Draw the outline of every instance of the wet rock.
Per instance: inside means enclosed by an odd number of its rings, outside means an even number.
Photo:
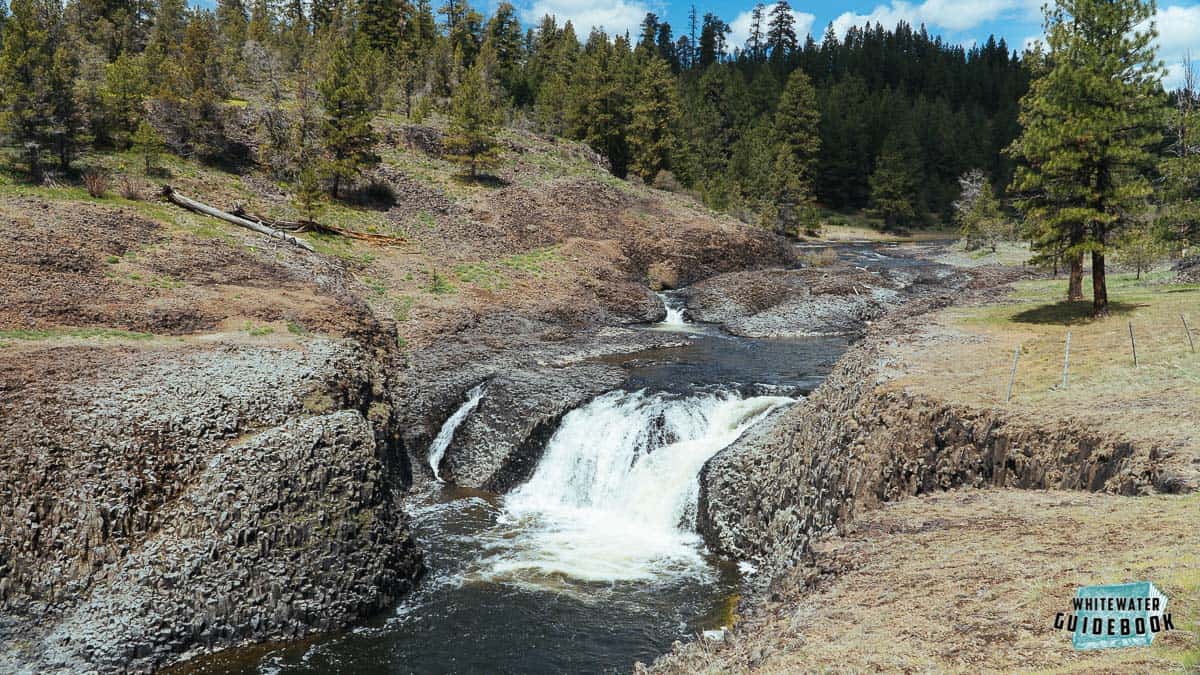
[[[583,364],[573,367],[505,372],[488,381],[484,397],[473,413],[461,424],[439,470],[446,481],[462,486],[504,492],[527,479],[531,475],[547,443],[565,414],[598,395],[619,386],[625,376],[618,367],[598,364]]]

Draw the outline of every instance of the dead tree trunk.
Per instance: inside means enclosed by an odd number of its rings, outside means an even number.
[[[184,208],[216,218],[286,242],[311,252],[315,249],[306,242],[286,233],[259,223],[233,215],[189,198],[176,192],[168,185],[163,187],[163,195],[171,202]]]

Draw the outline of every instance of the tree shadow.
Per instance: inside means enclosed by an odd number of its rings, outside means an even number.
[[[510,182],[500,177],[488,174],[479,174],[475,176],[465,175],[457,175],[453,176],[453,180],[459,184],[468,185],[477,185],[490,188],[501,188],[509,186]]]
[[[341,202],[364,208],[381,211],[387,211],[397,203],[398,199],[395,190],[391,184],[383,180],[372,180],[365,183],[357,184],[351,189],[343,191],[341,198]]]
[[[1070,325],[1085,324],[1105,317],[1093,313],[1092,301],[1082,300],[1062,301],[1056,303],[1043,305],[1020,312],[1011,317],[1014,323],[1021,323],[1051,325]],[[1138,307],[1144,307],[1148,305],[1109,301],[1108,316],[1129,314]]]

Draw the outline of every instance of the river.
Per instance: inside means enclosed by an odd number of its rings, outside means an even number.
[[[686,333],[690,344],[605,358],[627,370],[626,384],[567,414],[549,443],[531,479],[505,496],[430,482],[407,500],[417,542],[425,553],[428,572],[394,611],[348,632],[206,663],[199,671],[231,673],[538,673],[627,672],[635,661],[647,662],[670,649],[671,643],[728,624],[746,571],[707,552],[694,526],[699,473],[704,463],[772,410],[792,404],[822,381],[849,343],[843,338],[760,340],[731,337],[712,327],[688,323],[678,298],[666,294],[667,320],[645,329]],[[450,417],[429,449],[435,471],[457,428],[487,394],[485,383],[469,393],[463,406]],[[877,246],[851,245],[837,249],[843,261],[864,266],[905,266],[912,259],[888,257]]]

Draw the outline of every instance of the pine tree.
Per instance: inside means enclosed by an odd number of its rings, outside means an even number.
[[[372,97],[367,87],[361,56],[350,42],[341,36],[333,36],[329,48],[331,54],[326,76],[317,86],[325,112],[325,118],[320,129],[326,157],[321,168],[322,177],[330,182],[332,196],[336,199],[340,197],[342,188],[357,177],[364,168],[378,164],[379,158],[371,151],[377,138],[370,124],[373,114]]]
[[[165,148],[165,144],[161,135],[148,121],[142,119],[131,139],[131,148],[137,154],[142,156],[144,164],[144,171],[148,176],[155,171],[157,162],[162,152]]]
[[[120,148],[127,147],[130,137],[138,127],[138,123],[143,117],[143,102],[150,92],[149,77],[142,55],[121,54],[115,61],[106,65],[103,87],[101,91],[101,103],[103,107],[103,125],[108,134]]]
[[[634,97],[631,121],[629,127],[629,142],[632,156],[630,169],[648,183],[661,171],[669,167],[671,150],[675,143],[674,131],[679,114],[677,93],[669,64],[662,59],[653,56],[643,59],[639,67],[638,84]]]
[[[27,163],[30,175],[36,182],[42,179],[42,153],[51,146],[54,123],[54,104],[51,99],[51,73],[54,68],[55,55],[53,30],[58,24],[57,7],[43,0],[13,0],[11,14],[4,26],[2,50],[0,54],[0,99],[3,105],[3,126],[14,143],[21,148]]]
[[[359,5],[358,27],[368,46],[384,54],[393,55],[400,53],[403,47],[403,30],[412,13],[412,7],[404,0],[363,0]]]
[[[444,143],[447,153],[447,158],[465,168],[472,179],[477,178],[480,169],[486,169],[497,165],[499,161],[499,144],[496,136],[499,125],[496,102],[492,93],[492,84],[489,72],[490,64],[490,50],[487,50],[465,74],[452,100],[449,130]]]
[[[229,46],[235,54],[239,52],[247,37],[248,14],[243,0],[217,0],[217,19],[221,37]]]
[[[764,214],[764,221],[783,234],[794,235],[801,228],[812,229],[815,171],[820,148],[819,121],[815,92],[807,75],[800,69],[792,73],[782,94],[774,119],[773,138],[776,150],[770,199],[771,203]]]
[[[521,89],[522,81],[520,68],[523,58],[522,37],[514,6],[507,2],[502,2],[487,25],[485,40],[489,43],[489,48],[494,59],[495,76],[499,84],[507,94],[516,98],[522,98],[526,95]]]
[[[293,204],[300,213],[305,221],[314,222],[325,206],[325,193],[317,170],[313,166],[308,166],[301,171],[297,179],[294,189]]]
[[[923,216],[918,194],[920,185],[917,167],[919,161],[915,156],[918,147],[910,124],[903,124],[889,135],[876,162],[876,167],[870,178],[870,207],[867,214],[882,221],[886,230],[918,224]]]
[[[1151,190],[1145,171],[1152,160],[1151,149],[1161,141],[1164,102],[1161,92],[1162,67],[1155,57],[1156,28],[1143,26],[1154,16],[1154,5],[1136,0],[1059,0],[1057,6],[1046,9],[1047,64],[1021,102],[1022,135],[1012,146],[1012,154],[1021,161],[1013,185],[1020,198],[1016,203],[1040,229],[1035,245],[1043,257],[1061,253],[1073,264],[1068,299],[1080,298],[1081,256],[1092,254],[1093,311],[1100,314],[1108,311],[1105,258],[1113,237],[1143,205]]]
[[[790,56],[798,47],[798,39],[795,30],[795,18],[787,0],[780,0],[771,11],[767,35],[767,44],[773,60],[783,60]]]
[[[763,29],[762,31],[765,7],[762,2],[757,2],[752,11],[750,29],[746,45],[748,53],[751,59],[756,61],[761,60],[765,46]]]
[[[65,172],[69,170],[74,156],[83,139],[86,122],[74,94],[74,86],[78,68],[75,60],[66,46],[61,45],[55,50],[45,85],[48,89],[51,117],[50,136],[60,169]]]
[[[789,78],[781,96],[775,115],[775,137],[780,153],[789,157],[787,163],[794,185],[800,193],[790,195],[806,202],[813,200],[817,165],[820,152],[820,113],[817,106],[816,92],[804,70],[795,70]]]

